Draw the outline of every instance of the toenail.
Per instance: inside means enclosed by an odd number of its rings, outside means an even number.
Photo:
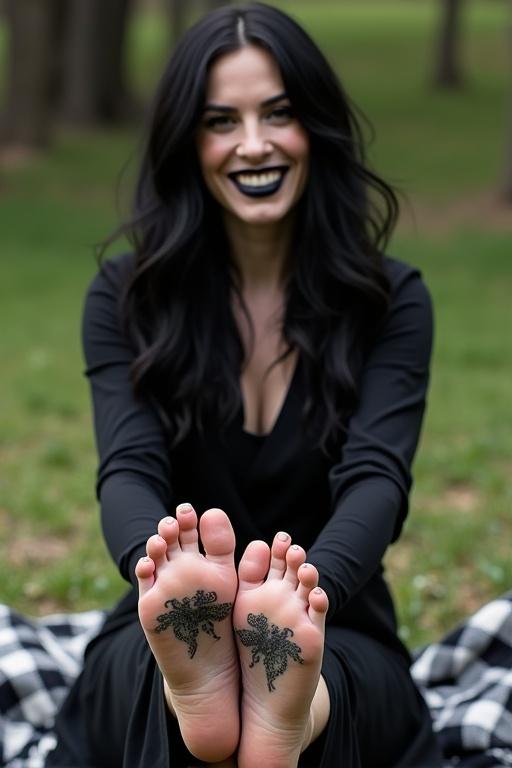
[[[192,509],[191,505],[188,503],[183,503],[177,506],[177,511],[182,513],[191,511]]]
[[[318,587],[314,589],[314,592],[317,594],[322,594],[323,592],[324,591],[320,588]]]
[[[147,563],[150,562],[150,558],[148,557],[144,557],[143,560],[143,562]]]
[[[307,563],[303,563],[305,564],[302,564],[301,568],[308,568],[309,566],[309,564]]]
[[[301,548],[297,545],[292,545],[292,549],[297,550],[298,550]]]
[[[176,522],[174,517],[169,516],[164,519],[164,520],[166,524],[172,525]]]
[[[282,541],[284,541],[288,540],[289,537],[287,533],[283,532],[281,532],[277,534],[277,538]]]

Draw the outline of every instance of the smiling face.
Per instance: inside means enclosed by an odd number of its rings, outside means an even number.
[[[224,209],[227,224],[232,217],[247,224],[274,224],[284,220],[295,206],[303,191],[308,177],[309,143],[307,133],[294,116],[278,67],[271,55],[262,49],[249,45],[220,58],[212,65],[208,78],[206,104],[197,138],[198,157],[206,185],[212,195]]]

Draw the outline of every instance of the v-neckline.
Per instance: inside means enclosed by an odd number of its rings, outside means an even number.
[[[300,364],[300,357],[298,355],[290,381],[281,405],[270,430],[265,433],[257,433],[244,429],[245,419],[245,410],[243,396],[241,403],[241,432],[247,436],[261,439],[262,444],[267,442],[269,438],[273,436],[277,429],[283,417],[284,413],[287,408],[290,399],[291,393],[297,378]]]

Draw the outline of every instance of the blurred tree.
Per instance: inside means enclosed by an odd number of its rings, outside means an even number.
[[[463,81],[459,59],[460,21],[462,12],[463,0],[441,0],[439,26],[436,45],[434,75],[434,84],[439,87],[446,88],[457,88],[461,86]]]
[[[133,115],[135,101],[129,91],[126,80],[124,52],[127,26],[132,0],[11,0],[7,0],[6,12],[10,41],[6,107],[2,119],[1,139],[4,143],[35,147],[45,146],[50,140],[54,115],[77,124],[97,124],[122,121]]]
[[[67,0],[65,7],[65,34],[62,41],[61,62],[61,83],[56,96],[56,105],[59,116],[70,122],[82,124],[108,123],[121,121],[131,116],[134,110],[134,100],[127,87],[124,50],[131,0]]]
[[[505,159],[503,175],[502,193],[506,202],[512,204],[512,8],[510,8],[511,16],[508,25],[509,78],[508,95],[508,120],[506,140]]]
[[[191,0],[165,0],[168,10],[170,21],[172,37],[172,43],[175,44],[185,31],[188,25],[188,11],[193,10],[193,6],[198,4]],[[203,0],[201,4],[203,12],[208,12],[224,5],[229,4],[230,0]]]
[[[123,121],[138,113],[138,107],[128,85],[125,64],[125,47],[127,27],[134,0],[17,0],[3,0],[10,37],[7,99],[0,126],[0,140],[4,143],[33,147],[45,147],[50,140],[55,117],[77,125],[96,125]],[[195,0],[164,0],[171,15],[171,25],[174,41],[180,36],[186,27],[189,11],[194,10]],[[230,0],[201,0],[197,10],[208,11]]]
[[[168,7],[173,46],[179,40],[186,28],[186,23],[187,19],[186,8],[184,0],[166,0]]]
[[[51,61],[52,35],[56,7],[53,0],[6,0],[5,12],[10,31],[9,44],[6,108],[2,118],[2,140],[11,144],[35,147],[43,147],[48,144],[50,137],[50,113],[49,100],[52,71]]]

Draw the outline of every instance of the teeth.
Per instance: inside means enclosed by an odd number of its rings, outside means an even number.
[[[237,175],[238,181],[245,186],[257,187],[264,186],[274,183],[280,179],[283,173],[279,171],[273,171],[255,174],[257,173],[249,174],[245,173]]]

